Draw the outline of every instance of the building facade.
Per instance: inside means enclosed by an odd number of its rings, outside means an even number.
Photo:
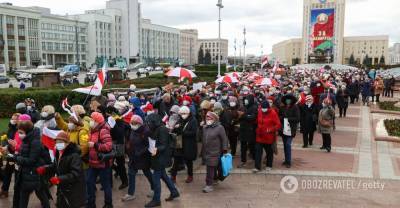
[[[394,46],[389,49],[389,55],[390,53],[389,58],[390,56],[389,64],[393,65],[397,65],[400,64],[400,43],[395,43]]]
[[[167,62],[169,63],[174,62],[178,62],[180,54],[179,52],[180,44],[180,33],[179,29],[163,26],[150,23],[152,22],[148,19],[142,19],[141,25],[140,56],[142,58],[141,62],[151,64],[163,62]]]
[[[11,68],[15,69],[16,68],[22,66],[40,65],[41,60],[40,33],[40,12],[28,8],[18,7],[5,3],[0,3],[0,63],[5,65],[7,70]]]
[[[206,51],[210,52],[211,56],[211,63],[214,64],[218,64],[218,56],[220,48],[219,46],[221,43],[221,63],[227,63],[228,51],[228,40],[226,39],[221,39],[221,41],[220,42],[218,38],[214,39],[199,39],[198,42],[198,46],[197,51],[203,50],[203,53],[204,55],[208,52]]]
[[[197,48],[198,42],[198,31],[194,29],[183,29],[185,30],[180,30],[180,57],[186,65],[187,64],[192,65],[197,64],[198,60],[198,52]]]
[[[382,57],[387,65],[389,57],[388,47],[389,37],[384,35],[378,36],[364,36],[344,37],[345,0],[304,0],[303,29],[302,38],[297,38],[284,41],[278,43],[273,46],[273,57],[277,59],[282,63],[292,65],[297,63],[297,58],[300,57],[300,64],[313,63],[324,63],[349,64],[351,55],[354,57],[355,63],[363,63],[364,58],[368,57],[371,64],[378,64]]]

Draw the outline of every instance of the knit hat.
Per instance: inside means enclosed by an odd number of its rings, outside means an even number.
[[[123,96],[119,96],[118,99],[118,101],[126,101],[126,98]]]
[[[154,108],[152,104],[150,103],[146,103],[148,104],[144,105],[143,109],[142,107],[143,112],[147,113],[149,111],[154,111]]]
[[[207,111],[206,117],[209,118],[210,118],[215,121],[219,121],[219,117],[216,113],[209,111],[208,113]]]
[[[26,109],[26,107],[25,103],[18,103],[16,106],[16,110],[21,109]]]
[[[270,106],[269,102],[265,100],[265,101],[262,102],[261,107],[261,108],[266,109],[266,108],[270,108]]]
[[[131,123],[133,123],[133,122],[138,124],[143,125],[143,120],[140,116],[136,115],[133,115],[131,119]]]
[[[20,120],[18,121],[31,121],[31,117],[27,114],[24,114],[20,115],[18,119]]]
[[[189,114],[190,113],[190,109],[186,106],[182,106],[179,110],[179,112],[177,112],[181,115],[182,114]]]
[[[104,122],[104,118],[102,114],[97,112],[93,112],[91,115],[91,117],[95,122],[99,124]]]
[[[60,132],[59,132],[55,139],[56,140],[61,140],[67,143],[69,143],[70,139],[69,140],[69,136],[66,132],[62,131]]]
[[[173,105],[170,110],[170,112],[172,112],[178,114],[180,109],[181,108],[177,105]]]
[[[183,95],[183,99],[182,102],[186,101],[189,102],[189,105],[192,104],[192,100],[190,96],[185,95],[184,97]]]
[[[127,106],[126,107],[126,103],[121,101],[117,101],[116,103],[115,101],[114,107],[116,110],[121,111],[125,110]]]

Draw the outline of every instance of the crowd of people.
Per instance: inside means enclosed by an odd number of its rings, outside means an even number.
[[[104,194],[104,208],[113,207],[112,187],[116,182],[115,177],[120,179],[119,190],[127,189],[127,194],[120,199],[125,202],[136,199],[136,175],[141,170],[149,183],[149,201],[144,207],[156,207],[161,205],[161,180],[165,183],[171,194],[164,201],[171,201],[181,196],[177,186],[178,172],[186,169],[187,175],[184,183],[193,183],[193,164],[199,157],[206,170],[203,193],[213,192],[218,181],[222,180],[220,159],[222,155],[230,153],[235,157],[240,143],[240,163],[237,168],[254,167],[253,173],[261,171],[264,164],[268,173],[273,167],[274,156],[277,152],[277,144],[278,136],[282,138],[284,157],[283,166],[290,168],[292,164],[292,143],[297,134],[303,134],[303,149],[313,146],[315,132],[322,134],[323,144],[320,149],[329,153],[333,147],[331,135],[335,128],[335,109],[339,108],[339,117],[346,117],[348,106],[358,101],[361,94],[363,104],[379,101],[380,95],[389,96],[393,89],[392,78],[381,77],[362,70],[335,71],[331,70],[304,70],[300,71],[288,71],[269,75],[275,84],[261,86],[249,77],[252,73],[241,73],[239,83],[228,83],[210,84],[195,90],[188,83],[177,86],[169,84],[150,94],[141,94],[131,90],[124,94],[110,93],[106,96],[92,97],[88,106],[72,105],[67,118],[63,112],[56,112],[55,106],[46,105],[39,109],[34,100],[29,99],[17,104],[15,113],[11,116],[7,135],[1,142],[0,152],[3,157],[1,197],[7,199],[13,174],[15,178],[13,200],[13,208],[24,208],[28,206],[30,196],[34,191],[43,208],[50,207],[50,202],[53,198],[49,187],[57,186],[55,203],[57,207],[96,207],[96,192],[100,187]]]

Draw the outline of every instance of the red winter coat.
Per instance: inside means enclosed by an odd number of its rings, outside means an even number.
[[[271,108],[265,113],[262,112],[260,107],[258,110],[256,136],[256,142],[258,143],[267,144],[271,144],[275,142],[277,133],[281,127],[281,123],[278,115],[275,110],[271,109]]]
[[[92,168],[104,168],[106,167],[106,163],[99,160],[98,155],[98,153],[110,153],[112,150],[112,139],[110,133],[110,129],[109,125],[104,122],[104,123],[100,124],[94,129],[91,131],[90,142],[94,142],[94,146],[95,147],[89,148],[89,166]],[[113,160],[107,161],[109,163],[107,167],[111,167],[112,161]]]

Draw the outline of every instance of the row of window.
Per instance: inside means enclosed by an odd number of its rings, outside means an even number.
[[[79,27],[67,25],[52,24],[48,23],[42,23],[41,26],[42,29],[47,30],[60,31],[71,32],[75,32],[75,28],[77,28],[77,32],[86,34],[87,32],[87,28],[83,27]]]
[[[72,34],[69,35],[65,34],[54,33],[42,32],[41,35],[42,39],[57,40],[71,41],[75,41],[75,38],[76,36]],[[79,39],[79,41],[86,42],[86,36],[80,36]]]
[[[42,50],[47,51],[55,51],[70,52],[74,52],[76,51],[75,44],[69,43],[60,43],[46,42],[42,42]],[[79,44],[79,51],[82,52],[86,52],[86,45],[84,44]]]

